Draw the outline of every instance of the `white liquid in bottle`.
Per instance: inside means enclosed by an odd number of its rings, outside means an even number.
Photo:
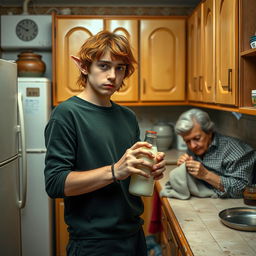
[[[134,173],[131,177],[129,188],[129,192],[134,195],[141,196],[152,196],[154,191],[154,186],[155,182],[152,175],[148,178],[147,178],[143,176],[135,174]],[[150,142],[148,143],[152,144],[152,148],[146,148],[147,150],[152,152],[155,156],[157,152],[158,152],[156,144],[156,132],[148,131],[146,131],[146,137],[145,141]],[[144,156],[140,157],[145,160],[154,164],[155,160]],[[149,174],[151,173],[151,170],[147,168],[143,167],[141,167],[141,171],[142,170]]]

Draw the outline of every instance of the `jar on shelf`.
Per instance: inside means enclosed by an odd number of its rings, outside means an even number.
[[[18,59],[16,60],[18,71],[18,76],[21,77],[41,77],[45,73],[46,67],[45,63],[42,60],[42,56],[33,52],[34,51],[23,51],[25,52],[21,52],[18,56]]]
[[[251,205],[256,206],[256,184],[254,184],[246,186],[245,190],[243,192],[244,203],[248,205]]]

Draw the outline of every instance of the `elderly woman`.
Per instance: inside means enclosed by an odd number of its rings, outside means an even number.
[[[207,113],[199,109],[191,109],[181,114],[175,126],[175,132],[179,135],[181,135],[188,148],[187,152],[179,157],[177,164],[180,165],[185,162],[186,163],[187,171],[196,178],[201,180],[213,189],[217,193],[219,197],[226,197],[237,198],[242,197],[243,190],[249,182],[254,165],[256,161],[256,155],[254,150],[247,144],[235,138],[223,135],[214,131],[214,124],[210,119]]]

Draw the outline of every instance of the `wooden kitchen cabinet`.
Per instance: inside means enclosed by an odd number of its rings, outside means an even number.
[[[55,34],[54,36],[53,53],[54,72],[53,73],[53,96],[54,106],[65,100],[73,95],[78,94],[81,90],[81,89],[76,82],[79,75],[78,69],[74,62],[70,56],[73,55],[77,55],[78,52],[82,44],[87,38],[96,33],[102,30],[104,26],[103,19],[95,19],[81,18],[70,16],[60,16],[55,16],[54,25],[55,26],[53,30]]]
[[[165,256],[174,255],[172,256],[178,255],[179,247],[175,236],[172,230],[171,223],[168,217],[168,215],[165,208],[163,207],[161,207],[161,225],[163,229],[163,230],[161,233],[160,240],[161,238],[161,243],[163,251],[163,255]]]
[[[140,20],[133,17],[108,17],[98,18],[75,16],[55,15],[53,18],[53,61],[54,65],[53,78],[53,90],[54,106],[81,91],[76,82],[79,72],[69,55],[76,55],[82,44],[87,38],[103,29],[106,29],[126,36],[130,42],[136,59],[138,63],[136,70],[132,76],[125,80],[125,85],[112,98],[114,101],[131,103],[185,101],[185,18],[171,18],[159,19],[153,18]]]
[[[189,101],[202,101],[203,97],[203,49],[204,51],[203,44],[203,28],[202,30],[203,22],[203,3],[194,10],[193,14],[189,17],[188,22],[188,32],[187,30],[188,36],[188,97]]]
[[[185,101],[185,20],[176,18],[174,19],[142,19],[140,23],[140,97],[141,101]]]
[[[238,49],[238,0],[216,0],[215,12],[216,18],[216,85],[216,102],[218,103],[232,105],[238,105]]]
[[[168,201],[168,198],[164,197],[160,197],[161,206],[161,222],[162,230],[160,236],[160,241],[162,249],[162,256],[194,256],[183,233],[180,227],[175,215],[172,210]],[[166,165],[166,172],[168,175],[171,170],[177,167],[174,163],[170,165]],[[155,190],[158,196],[162,188],[159,182],[156,182]]]
[[[238,105],[238,0],[206,0],[199,5],[189,19],[188,26],[188,31],[189,35],[188,42],[188,89],[190,101],[199,101],[207,103],[214,103],[234,106]]]
[[[59,199],[61,198],[55,200],[55,213],[56,233],[56,256],[66,256],[66,247],[68,243],[69,236],[67,230],[67,225],[65,224],[64,217],[64,204],[63,199]]]
[[[160,237],[160,241],[162,249],[162,252],[163,256],[192,256],[194,255],[184,235],[174,214],[166,197],[162,197],[160,198],[161,202],[161,219],[162,231]],[[156,189],[159,194],[161,190],[161,184],[157,183]]]
[[[200,3],[203,7],[203,32],[202,30],[203,40],[202,46],[203,52],[203,75],[202,79],[203,96],[198,97],[189,97],[190,105],[237,112],[244,114],[256,115],[256,108],[252,106],[251,95],[251,91],[256,89],[255,83],[256,79],[256,49],[251,49],[250,44],[250,37],[256,33],[256,25],[255,21],[256,13],[256,1],[252,0],[227,0],[221,1],[207,0]],[[188,94],[191,93],[191,88],[193,89],[191,81],[192,77],[191,66],[197,60],[192,50],[192,44],[193,42],[191,34],[193,35],[191,27],[194,28],[192,15],[188,19],[188,45],[187,49],[188,55]]]
[[[239,3],[240,25],[239,29],[240,33],[239,37],[240,39],[240,83],[240,107],[242,107],[245,113],[249,111],[255,115],[256,115],[256,108],[252,106],[251,94],[251,90],[256,90],[256,49],[251,49],[249,40],[251,36],[255,35],[256,31],[256,24],[255,20],[256,14],[256,0],[240,0]]]
[[[203,102],[212,103],[215,101],[215,15],[214,0],[208,0],[201,4],[203,14],[202,25],[203,23],[202,30],[203,35],[202,40],[203,52],[202,56],[203,60],[203,68],[202,83],[203,95],[202,100]]]
[[[164,256],[192,256],[194,255],[185,237],[171,208],[169,204],[168,199],[164,197],[165,198],[161,198],[161,217],[162,231],[160,237],[160,241],[162,249],[163,255]]]
[[[105,22],[105,28],[110,31],[119,34],[126,36],[130,43],[132,48],[135,59],[138,60],[138,48],[139,36],[138,31],[139,33],[139,23],[138,19],[132,19],[122,18],[114,19],[110,18],[112,19],[106,19]],[[135,71],[132,76],[124,81],[125,85],[121,87],[119,91],[114,94],[111,98],[113,101],[124,102],[122,101],[129,102],[135,102],[139,100],[139,95],[138,74],[138,70],[137,65]]]

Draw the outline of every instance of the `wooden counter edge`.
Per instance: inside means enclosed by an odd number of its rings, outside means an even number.
[[[178,236],[178,240],[181,242],[180,244],[185,255],[190,256],[194,256],[194,255],[191,249],[183,232],[175,215],[173,211],[167,198],[165,197],[160,197],[161,202],[166,209],[167,211],[168,216],[172,221],[173,227],[175,230],[176,236]],[[162,188],[160,183],[158,182],[156,182],[156,189],[159,195]]]

